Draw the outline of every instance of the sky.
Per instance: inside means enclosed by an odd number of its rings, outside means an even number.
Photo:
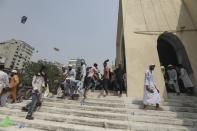
[[[110,59],[110,64],[115,61],[116,41],[117,26],[118,14],[118,0],[0,0],[0,42],[9,40],[13,38],[17,40],[22,40],[34,47],[35,49],[32,59],[34,61],[41,59],[45,59],[49,61],[57,61],[63,64],[67,64],[69,59],[74,58],[84,58],[89,66],[95,62],[101,65],[103,61],[108,58]],[[20,20],[23,15],[28,17],[26,24],[21,24]],[[53,49],[55,47],[61,50],[58,52]],[[38,50],[38,53],[35,51]]]

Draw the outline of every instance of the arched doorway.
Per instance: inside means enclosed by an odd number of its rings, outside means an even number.
[[[171,33],[167,32],[161,34],[158,39],[157,44],[157,48],[159,56],[160,63],[165,67],[166,67],[170,64],[175,66],[179,64],[181,64],[185,67],[188,72],[188,73],[191,77],[193,73],[193,70],[192,70],[188,56],[184,46],[180,39],[175,35]],[[181,83],[179,83],[181,92],[185,92],[185,90]]]

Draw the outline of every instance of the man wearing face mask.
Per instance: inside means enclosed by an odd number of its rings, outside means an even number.
[[[46,67],[44,66],[42,66],[39,72],[40,73],[36,73],[38,74],[34,75],[32,82],[33,89],[32,94],[32,101],[24,107],[22,109],[23,111],[27,111],[28,113],[26,117],[26,119],[31,120],[35,119],[32,116],[33,112],[35,111],[37,106],[41,106],[41,101],[40,101],[42,94],[44,90],[44,88],[48,87],[47,86],[47,82]]]

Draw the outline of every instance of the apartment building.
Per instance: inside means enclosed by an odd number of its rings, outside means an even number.
[[[0,44],[0,58],[3,59],[4,57],[5,61],[5,68],[10,69],[21,69],[25,67],[26,63],[28,63],[32,60],[31,59],[34,49],[32,46],[23,41],[19,40],[12,39],[4,42],[2,42]]]

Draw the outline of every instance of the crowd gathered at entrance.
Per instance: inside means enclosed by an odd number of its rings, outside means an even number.
[[[187,93],[189,95],[193,95],[194,93],[194,85],[191,80],[187,71],[181,64],[177,65],[178,66],[172,65],[171,64],[166,67],[162,66],[161,65],[161,69],[164,77],[166,87],[168,92],[176,92],[178,96],[182,92]]]
[[[168,65],[166,69],[164,66],[161,66],[161,70],[163,74],[165,80],[165,84],[167,89],[167,91],[173,91],[177,93],[177,95],[180,95],[180,87],[184,88],[186,93],[189,95],[194,95],[194,86],[188,74],[186,69],[180,64],[178,66]],[[143,98],[144,107],[145,111],[148,107],[148,105],[156,105],[156,110],[162,110],[159,105],[160,101],[160,92],[157,87],[153,75],[153,71],[155,67],[154,63],[153,65],[149,65],[149,67],[145,74],[144,85],[144,100]]]

